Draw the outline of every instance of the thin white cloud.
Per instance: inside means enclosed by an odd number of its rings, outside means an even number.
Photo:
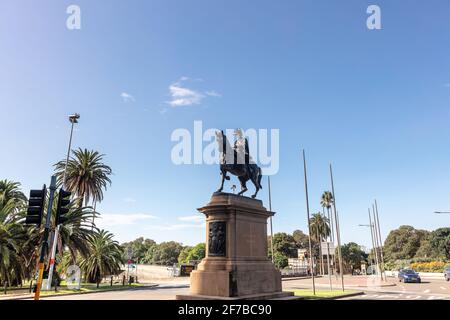
[[[177,224],[157,225],[150,225],[146,227],[146,229],[164,231],[174,231],[182,229],[197,228],[204,228],[206,224],[204,223],[200,224],[187,223],[183,224]]]
[[[209,91],[206,91],[205,94],[212,97],[221,97],[223,96],[219,93],[213,90]]]
[[[157,219],[157,217],[152,215],[139,213],[134,213],[136,214],[103,214],[98,218],[102,220],[98,223],[105,226],[124,225],[128,225],[135,224],[139,221]]]
[[[203,79],[199,78],[194,79],[186,76],[182,76],[179,80],[173,83],[169,87],[169,93],[171,100],[165,102],[172,107],[176,107],[197,105],[201,104],[203,100],[207,97],[221,97],[221,94],[214,90],[210,90],[205,92],[190,88],[187,86],[186,82],[203,82]]]
[[[120,95],[125,103],[131,102],[135,102],[136,101],[134,97],[130,94],[125,92],[122,92],[121,95]]]
[[[200,215],[193,215],[191,216],[186,216],[178,217],[178,220],[183,221],[201,222],[205,221],[204,220],[204,217]]]
[[[170,96],[171,94],[171,100],[167,102],[170,106],[175,107],[195,105],[199,105],[204,97],[204,95],[196,91],[182,86],[178,83],[175,83],[169,86]]]
[[[130,197],[127,197],[123,199],[124,202],[131,203],[135,203],[136,201],[135,199]]]

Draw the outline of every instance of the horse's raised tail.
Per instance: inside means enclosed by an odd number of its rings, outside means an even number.
[[[261,190],[263,188],[261,183],[262,177],[262,170],[259,166],[258,171],[258,183]]]

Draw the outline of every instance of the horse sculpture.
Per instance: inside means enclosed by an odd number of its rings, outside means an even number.
[[[243,195],[248,189],[246,185],[247,181],[251,180],[257,190],[251,197],[255,198],[259,190],[262,189],[261,181],[262,177],[262,172],[260,167],[256,164],[249,160],[249,155],[247,154],[243,157],[237,153],[236,149],[232,147],[223,131],[220,132],[216,132],[216,140],[218,144],[220,155],[220,169],[222,178],[220,187],[216,192],[222,192],[225,180],[230,180],[230,178],[227,174],[228,172],[238,177],[241,184],[241,190],[237,195]],[[245,161],[235,161],[239,158],[241,159],[245,158]],[[232,151],[232,155],[226,153]]]

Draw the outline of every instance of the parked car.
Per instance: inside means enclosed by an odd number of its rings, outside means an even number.
[[[399,282],[409,283],[410,282],[414,282],[421,283],[421,279],[418,273],[411,269],[400,269],[398,275]]]
[[[450,281],[450,268],[446,268],[444,271],[444,276],[446,281]]]

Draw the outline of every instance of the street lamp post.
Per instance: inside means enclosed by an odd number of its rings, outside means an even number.
[[[372,247],[375,254],[375,246],[373,232],[373,226],[371,222],[370,215],[369,213],[369,218],[370,224],[360,224],[357,226],[364,227],[369,227],[370,229],[371,237]],[[375,262],[377,265],[377,260],[375,257]],[[378,264],[376,268],[378,269]],[[370,214],[370,211],[369,212]]]
[[[377,274],[381,273],[380,272],[378,254],[378,244],[375,225],[374,224],[372,221],[371,215],[370,208],[368,209],[369,217],[369,222],[371,230],[371,234],[372,238],[374,251],[375,257]]]
[[[48,275],[47,284],[47,290],[50,290],[51,286],[53,273],[55,265],[55,259],[58,239],[60,228],[60,224],[55,228],[52,248]],[[72,140],[73,134],[74,124],[78,123],[80,116],[77,112],[76,114],[69,115],[69,120],[71,123],[71,128],[69,142],[65,166],[62,183],[63,189],[65,189],[66,179],[67,168],[70,155]]]

